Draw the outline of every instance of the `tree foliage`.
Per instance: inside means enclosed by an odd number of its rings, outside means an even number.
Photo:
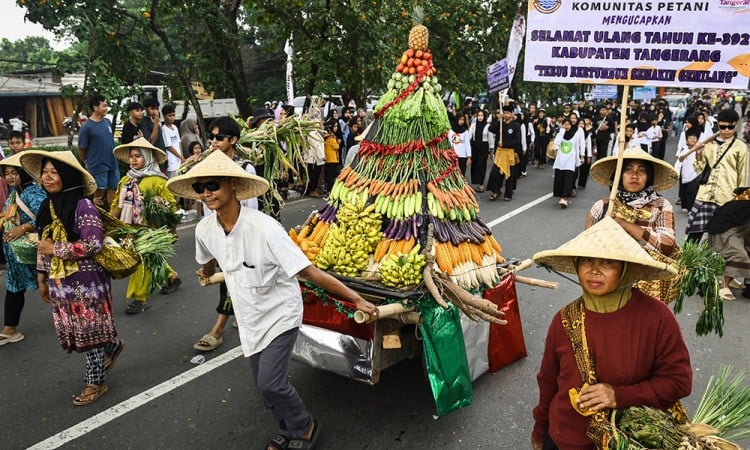
[[[52,48],[47,38],[39,36],[29,36],[21,40],[11,41],[6,38],[0,39],[0,74],[6,74],[19,71],[24,71],[54,67],[58,59],[58,52]]]

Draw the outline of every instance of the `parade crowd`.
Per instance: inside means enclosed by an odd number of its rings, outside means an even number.
[[[638,290],[634,283],[663,275],[644,251],[672,256],[677,246],[672,203],[659,192],[679,183],[676,202],[688,216],[686,235],[696,241],[707,235],[712,248],[727,259],[721,293],[723,300],[734,301],[734,288],[750,299],[750,261],[745,244],[748,231],[748,150],[742,138],[740,115],[731,104],[710,105],[697,100],[672,111],[664,101],[631,102],[624,112],[613,101],[568,102],[555,114],[534,103],[510,102],[490,110],[465,101],[460,107],[446,106],[451,125],[448,136],[466,180],[489,201],[511,201],[525,178],[549,169],[555,172],[552,189],[560,208],[566,208],[591,179],[608,187],[617,184],[614,219],[604,218],[609,198],[592,205],[584,233],[559,249],[542,252],[536,261],[579,276],[583,296],[559,312],[550,326],[539,376],[540,402],[534,410],[533,448],[589,448],[592,430],[586,416],[573,414],[565,386],[577,386],[578,372],[587,384],[579,391],[578,406],[597,415],[610,408],[647,404],[667,409],[690,393],[692,372],[688,352],[675,318],[666,306]],[[187,119],[176,125],[174,106],[160,105],[152,98],[129,104],[120,144],[115,146],[105,98],[95,94],[88,102],[89,118],[80,130],[77,154],[23,149],[23,137],[13,133],[8,141],[9,154],[2,160],[3,243],[6,277],[4,320],[0,346],[19,343],[25,338],[19,329],[26,291],[38,289],[43,300],[51,305],[53,321],[63,351],[85,353],[84,387],[74,399],[74,405],[89,405],[107,392],[105,381],[127,344],[114,329],[111,277],[97,258],[105,239],[101,210],[128,224],[154,226],[144,218],[144,194],[157,196],[174,212],[193,210],[203,219],[197,224],[195,248],[199,278],[223,272],[215,324],[193,346],[198,351],[209,352],[222,345],[224,328],[233,314],[261,398],[279,423],[280,435],[268,442],[270,449],[313,448],[320,427],[288,380],[289,360],[303,313],[297,276],[301,276],[374,316],[378,311],[359,294],[311,264],[275,218],[261,212],[258,199],[270,186],[261,169],[235,152],[241,132],[234,118],[220,117],[207,125],[208,141],[202,142],[196,120]],[[363,109],[346,108],[321,114],[323,134],[306,156],[308,179],[297,179],[289,172],[278,182],[283,196],[296,189],[301,196],[327,197],[341,169],[356,160],[358,141],[367,136],[373,116]],[[126,314],[142,314],[149,309],[148,275],[140,269],[128,281]],[[282,121],[295,113],[291,107],[269,105],[256,109],[246,125],[253,129],[267,120]],[[578,354],[578,346],[559,353],[560,342],[581,340],[581,330],[568,325],[585,312],[591,354]],[[613,179],[620,132],[625,139],[622,179]],[[181,278],[172,269],[159,293],[170,295],[180,288]],[[37,240],[35,257],[22,259],[22,241]],[[187,161],[197,161],[206,148],[214,151],[182,175],[178,169]],[[666,145],[677,140],[677,161],[666,161]],[[597,247],[587,234],[604,233],[608,243]],[[622,334],[643,337],[623,346]],[[595,361],[598,371],[580,366]],[[625,116],[625,128],[618,131],[621,115]],[[122,177],[120,163],[129,167]]]

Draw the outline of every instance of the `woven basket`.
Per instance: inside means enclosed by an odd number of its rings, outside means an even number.
[[[129,276],[134,273],[141,262],[140,258],[137,253],[131,250],[120,247],[112,238],[106,236],[102,251],[94,255],[93,258],[113,279],[121,279]]]
[[[677,275],[669,279],[642,281],[637,282],[634,287],[644,293],[668,304],[676,300],[680,292],[681,286],[686,270],[686,268],[678,263],[681,255],[681,251],[679,248],[673,253],[672,257],[668,257],[660,253],[653,251],[648,251],[652,258],[660,262],[666,263],[673,267],[677,270]]]
[[[37,232],[30,232],[15,240],[9,242],[9,245],[15,255],[17,261],[22,264],[31,265],[36,265],[37,258],[38,236]]]

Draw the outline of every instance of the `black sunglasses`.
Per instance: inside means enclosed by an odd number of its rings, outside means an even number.
[[[208,136],[208,140],[211,141],[215,139],[221,141],[222,141],[231,137],[230,135],[226,134],[209,134]]]
[[[204,182],[197,181],[191,184],[194,191],[198,194],[202,194],[206,188],[210,192],[218,191],[221,187],[221,182],[225,181],[230,177],[221,177],[214,179],[210,180],[204,183]]]
[[[730,125],[718,125],[719,129],[723,130],[734,129],[736,126],[736,124],[732,124]]]

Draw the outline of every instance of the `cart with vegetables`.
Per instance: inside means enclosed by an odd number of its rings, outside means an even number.
[[[471,403],[471,381],[489,370],[495,370],[526,355],[515,289],[515,272],[526,264],[506,265],[499,244],[489,227],[478,216],[479,208],[474,193],[459,170],[457,157],[446,137],[450,126],[429,50],[427,28],[417,24],[409,34],[409,49],[403,54],[383,96],[375,108],[375,120],[360,145],[355,161],[339,175],[325,204],[298,227],[292,229],[289,234],[313,264],[335,276],[379,307],[378,321],[354,310],[352,305],[310,283],[301,281],[304,305],[303,325],[293,353],[296,360],[367,383],[377,383],[382,371],[402,359],[423,356],[439,415]]]

